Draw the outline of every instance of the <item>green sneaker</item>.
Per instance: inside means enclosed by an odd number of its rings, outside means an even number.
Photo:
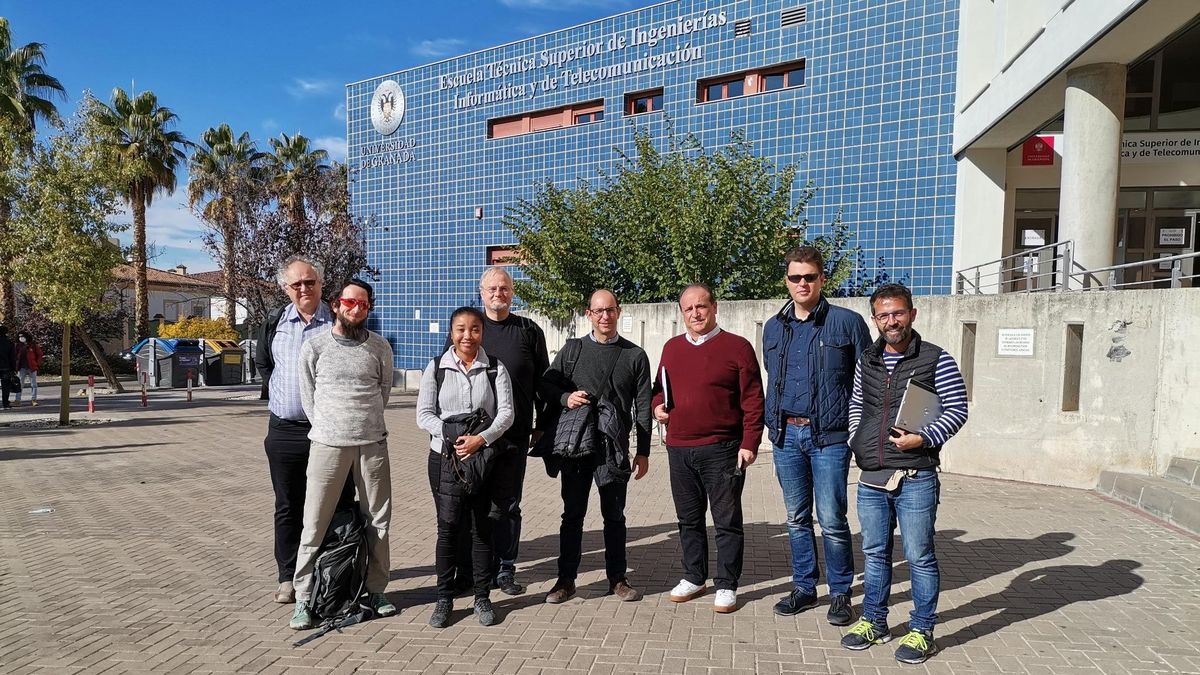
[[[900,662],[910,664],[921,664],[938,651],[931,632],[913,629],[900,639],[900,645],[895,653],[895,658]]]
[[[390,601],[384,593],[371,593],[368,599],[368,603],[370,607],[378,617],[389,617],[397,614],[397,608]]]
[[[306,601],[297,601],[293,615],[289,623],[289,627],[294,630],[304,630],[313,628],[313,621],[308,602]]]
[[[864,650],[875,644],[882,644],[891,640],[892,636],[886,627],[880,627],[865,619],[861,619],[851,627],[841,640],[841,645],[845,648],[857,651]]]

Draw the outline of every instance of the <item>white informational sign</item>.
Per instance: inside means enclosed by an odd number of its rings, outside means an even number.
[[[429,322],[429,333],[440,333],[439,323],[437,322]]]
[[[1027,229],[1022,231],[1022,246],[1035,247],[1044,246],[1046,243],[1046,234],[1045,230]]]
[[[998,330],[997,351],[997,356],[1022,357],[1034,357],[1035,329],[1015,328],[1002,328]]]
[[[1182,246],[1185,244],[1186,228],[1163,228],[1159,230],[1159,237],[1158,246]]]
[[[1183,131],[1128,132],[1124,134],[1121,149],[1121,160],[1126,163],[1157,163],[1190,161],[1194,162],[1200,159],[1200,131]]]
[[[1028,255],[1023,257],[1023,271],[1026,276],[1032,276],[1038,273],[1038,257],[1035,255]]]
[[[621,333],[628,333],[632,331],[633,327],[633,321],[632,317],[626,316],[622,318],[621,327]]]
[[[421,316],[421,310],[419,309],[415,309],[414,312],[414,319],[416,320],[420,320]]]
[[[1168,261],[1166,262],[1158,262],[1158,270],[1171,270],[1175,261]],[[1159,258],[1170,258],[1174,254],[1166,253],[1161,253],[1156,256]]]

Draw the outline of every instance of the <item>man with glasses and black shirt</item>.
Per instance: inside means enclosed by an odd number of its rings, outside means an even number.
[[[264,395],[269,399],[270,418],[264,443],[275,497],[274,530],[274,548],[279,584],[273,600],[284,605],[295,601],[293,585],[304,511],[310,442],[308,436],[311,425],[302,407],[298,371],[300,350],[304,343],[316,336],[330,331],[335,317],[321,297],[323,267],[319,262],[297,255],[288,258],[277,269],[277,281],[291,300],[289,304],[269,313],[259,331],[256,349],[256,365],[263,380]],[[354,504],[354,485],[347,480],[341,498],[343,506]]]
[[[813,521],[814,505],[822,536],[825,568],[830,599],[827,619],[832,625],[845,626],[853,622],[850,593],[854,572],[852,541],[847,515],[847,482],[850,460],[848,411],[855,361],[871,342],[866,322],[856,312],[830,304],[821,291],[826,280],[823,255],[813,246],[803,246],[785,254],[786,284],[791,300],[763,325],[763,361],[768,380],[765,421],[773,447],[773,462],[784,499],[791,554],[793,589],[773,606],[776,614],[789,617],[818,605],[817,583],[820,577]]]
[[[398,610],[384,594],[390,577],[389,532],[392,494],[384,412],[392,387],[393,353],[389,342],[364,327],[375,297],[370,284],[353,278],[333,302],[336,319],[333,329],[307,341],[300,352],[299,379],[302,407],[312,425],[309,435],[311,446],[307,480],[307,495],[295,579],[296,607],[289,627],[298,630],[313,627],[309,603],[315,562],[347,477],[352,477],[360,496],[359,505],[365,520],[368,555],[365,585],[368,596],[366,603],[380,618],[394,615]]]
[[[624,439],[623,452],[627,453],[629,429],[636,427],[636,455],[628,465],[618,467],[621,475],[605,469],[609,463],[600,443],[589,456],[579,459],[560,459],[556,462],[561,476],[561,494],[564,506],[560,528],[560,551],[557,581],[545,598],[547,603],[560,604],[575,595],[577,574],[581,559],[584,522],[592,483],[596,483],[603,520],[606,571],[610,593],[627,602],[639,600],[643,594],[628,583],[627,576],[625,507],[630,470],[636,481],[647,474],[651,437],[651,381],[648,357],[644,350],[617,333],[621,310],[617,297],[610,291],[602,289],[592,293],[587,314],[594,328],[587,336],[569,341],[558,354],[542,382],[544,398],[568,409],[577,409],[587,404],[597,405],[603,398],[612,404],[620,423],[618,436]]]
[[[893,533],[898,524],[910,576],[913,607],[906,632],[894,657],[902,663],[920,664],[937,651],[933,636],[940,588],[940,571],[934,548],[936,514],[940,498],[939,464],[941,447],[960,430],[969,417],[965,384],[954,358],[942,348],[924,339],[911,327],[917,315],[909,289],[899,284],[886,284],[875,291],[869,301],[880,337],[861,355],[856,365],[849,411],[850,441],[860,473],[856,508],[861,525],[864,560],[863,616],[841,640],[842,645],[849,650],[863,650],[891,639],[887,618],[892,576]],[[911,385],[936,393],[941,412],[918,429],[896,427],[900,403]]]
[[[545,404],[538,393],[541,379],[549,365],[545,336],[540,327],[532,320],[511,313],[513,294],[513,278],[503,267],[488,267],[481,276],[479,286],[485,317],[482,345],[487,354],[498,359],[508,372],[512,383],[515,419],[503,436],[511,448],[497,456],[489,478],[492,504],[489,516],[493,523],[493,572],[497,588],[509,595],[517,595],[525,591],[515,578],[522,522],[520,505],[527,462],[526,450],[530,444],[534,429],[535,411],[539,418]],[[460,587],[470,588],[471,569],[459,569]],[[460,541],[460,560],[470,560],[470,541]]]

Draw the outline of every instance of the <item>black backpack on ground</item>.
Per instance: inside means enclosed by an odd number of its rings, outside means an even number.
[[[300,646],[331,632],[364,621],[372,616],[372,612],[362,601],[365,594],[368,559],[367,535],[363,516],[357,508],[336,511],[329,525],[314,564],[310,601],[310,611],[319,626],[319,631],[294,644]]]

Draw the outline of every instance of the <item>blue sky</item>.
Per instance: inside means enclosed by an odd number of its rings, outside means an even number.
[[[47,57],[46,70],[63,82],[70,98],[59,106],[64,113],[72,112],[86,89],[106,102],[115,86],[151,91],[180,117],[179,129],[194,141],[209,127],[228,122],[236,133],[247,131],[267,150],[266,139],[282,132],[306,134],[340,161],[345,155],[344,84],[574,25],[649,4],[654,0],[500,0],[416,2],[410,0],[319,2],[306,0],[233,2],[134,1],[115,3],[49,0],[0,0],[0,15],[10,19],[15,43],[44,42]],[[186,209],[185,176],[174,194],[157,196],[148,213],[148,238],[164,251],[151,265],[160,269],[186,264],[191,272],[216,269],[200,243],[201,223]]]

